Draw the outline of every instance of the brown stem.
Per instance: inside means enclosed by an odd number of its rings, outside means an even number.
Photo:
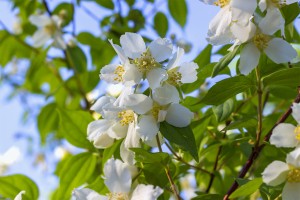
[[[243,178],[249,170],[256,159],[269,140],[272,134],[274,128],[279,124],[284,122],[289,116],[292,112],[292,108],[290,106],[289,108],[280,118],[269,131],[263,140],[263,144],[259,145],[256,149],[254,147],[251,154],[248,159],[246,163],[243,167],[239,174],[238,178]],[[224,197],[223,200],[228,200],[230,195],[238,188],[238,183],[235,181],[230,188],[227,193]],[[296,98],[294,99],[294,103],[299,103],[300,101],[300,86],[298,86],[298,94]]]
[[[179,194],[176,188],[176,186],[174,182],[170,173],[170,171],[168,167],[166,165],[165,167],[165,171],[168,179],[171,185],[172,190],[175,195],[177,200],[182,200],[182,199]],[[160,152],[163,152],[161,146],[160,140],[158,135],[157,133],[156,138],[157,144]]]

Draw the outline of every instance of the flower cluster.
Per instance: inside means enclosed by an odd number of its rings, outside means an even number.
[[[113,199],[132,200],[138,200],[142,199],[147,200],[155,200],[164,192],[161,188],[150,185],[139,184],[134,186],[133,188],[132,179],[136,174],[136,168],[127,164],[122,162],[123,161],[113,159],[109,159],[106,163],[104,167],[105,185],[109,189],[110,193],[105,196],[101,195],[96,192],[92,190],[87,188],[79,189],[75,189],[73,192],[73,196],[78,200],[84,200],[88,199],[99,200]]]
[[[281,123],[274,128],[272,135],[269,142],[277,147],[296,147],[296,149],[288,154],[286,159],[286,163],[279,161],[275,161],[268,165],[262,174],[264,182],[269,185],[274,186],[278,185],[286,181],[286,183],[283,189],[282,198],[288,200],[295,200],[299,199],[300,177],[300,150],[299,146],[300,136],[300,103],[294,103],[292,107],[292,114],[293,118],[297,121],[298,125],[296,126],[286,123]]]
[[[281,7],[287,4],[291,4],[298,1],[296,0],[287,1],[273,0],[260,0],[258,5],[257,4],[257,0],[200,0],[209,4],[213,4],[221,7],[221,11],[216,15],[209,25],[208,36],[207,40],[214,45],[220,45],[227,44],[234,41],[234,45],[229,50],[235,49],[235,46],[244,44],[240,54],[240,58],[239,69],[242,74],[249,74],[258,64],[261,53],[264,53],[274,62],[278,64],[290,61],[297,56],[297,53],[290,44],[280,37],[274,36],[274,33],[280,30],[282,35],[284,35],[284,27],[285,21],[279,9]],[[266,13],[262,16],[254,11],[258,6],[261,12]]]

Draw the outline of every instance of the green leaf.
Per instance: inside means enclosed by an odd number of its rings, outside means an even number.
[[[0,179],[0,196],[2,196],[8,198],[14,199],[17,194],[22,191],[25,191],[25,194],[22,195],[22,199],[25,200],[37,200],[39,196],[39,191],[37,185],[29,178],[23,175],[19,174],[14,174],[16,175],[5,176],[1,176]]]
[[[181,128],[175,127],[171,125],[166,122],[162,122],[161,124],[160,122],[160,131],[165,138],[171,142],[176,144],[182,147],[182,148],[190,153],[197,162],[198,160],[198,150],[196,144],[194,135],[192,130],[190,126],[185,127]]]
[[[93,150],[94,148],[92,144],[87,140],[87,127],[89,123],[94,120],[93,119],[89,112],[81,111],[72,111],[61,109],[57,109],[60,119],[59,127],[59,131],[67,140],[69,142],[75,146],[83,148],[85,148]]]
[[[234,192],[230,195],[230,198],[236,198],[238,197],[251,195],[253,193],[259,188],[262,183],[263,183],[262,178],[254,178],[254,179],[241,186]]]
[[[251,88],[255,87],[255,85],[252,81],[252,80],[245,76],[234,76],[236,77],[231,77],[220,81],[218,82],[213,86],[211,88],[206,95],[200,102],[205,103],[209,105],[218,105],[222,103],[228,99],[234,96],[239,93],[243,92]]]
[[[297,68],[290,68],[277,71],[263,78],[262,80],[265,87],[270,86],[284,86],[296,88],[300,85],[300,68],[296,67]]]
[[[167,165],[170,161],[170,157],[169,154],[161,152],[153,153],[151,153],[145,150],[146,149],[138,148],[131,148],[131,150],[135,152],[135,160],[138,162],[146,163],[151,164],[155,163],[157,164],[159,163],[163,165]]]
[[[114,8],[114,4],[112,0],[95,0],[96,2],[97,3],[103,7],[113,10]]]
[[[59,4],[53,11],[53,14],[57,15],[61,17],[62,17],[63,21],[62,27],[63,26],[65,26],[69,24],[73,19],[74,12],[74,8],[72,4],[68,3],[63,3]]]
[[[289,24],[296,19],[300,12],[300,10],[298,2],[296,2],[294,3],[289,5],[285,5],[281,10],[284,18],[285,20],[285,25],[288,25]]]
[[[234,101],[231,99],[229,99],[222,104],[218,106],[216,106],[212,108],[213,112],[216,117],[218,122],[221,122],[227,119],[231,114],[234,110]]]
[[[38,129],[40,134],[41,142],[44,144],[48,134],[53,131],[56,131],[58,127],[59,123],[59,117],[57,112],[54,112],[57,107],[55,103],[50,103],[42,108],[41,112],[39,114],[37,119],[38,123]]]
[[[222,200],[223,198],[224,197],[218,194],[204,194],[197,196],[191,199],[194,200]]]
[[[187,8],[186,1],[184,0],[168,0],[168,7],[171,15],[178,24],[183,28],[185,26],[187,18]]]
[[[157,12],[155,16],[154,17],[154,28],[159,35],[161,37],[165,37],[168,30],[168,20],[164,13],[160,12]]]
[[[65,200],[70,199],[72,190],[77,187],[83,184],[90,178],[94,171],[97,163],[97,156],[88,152],[86,152],[74,156],[69,159],[64,163],[63,164],[62,168],[59,172],[58,175],[60,178],[60,183],[58,188],[54,194],[52,198],[54,200],[60,199],[61,200]]]
[[[84,53],[78,46],[72,47],[68,46],[67,51],[66,49],[67,55],[67,57],[69,65],[73,68],[79,73],[85,72],[87,69],[87,59]]]
[[[113,157],[116,159],[118,157],[114,155],[117,154],[119,154],[120,150],[120,147],[121,143],[123,140],[118,140],[114,142],[113,145],[105,149],[104,149],[103,153],[102,162],[102,166],[104,169],[104,166],[107,160],[111,158],[112,157]]]
[[[235,47],[233,51],[231,51],[228,53],[222,58],[220,60],[214,67],[212,74],[212,77],[214,77],[219,74],[219,72],[223,70],[224,68],[228,66],[228,65],[233,59],[239,51],[240,47],[240,46],[236,47]]]
[[[108,193],[109,193],[109,191],[104,183],[104,179],[100,176],[98,176],[96,180],[87,186],[87,188],[91,189],[99,193],[100,194],[104,194],[104,195]]]

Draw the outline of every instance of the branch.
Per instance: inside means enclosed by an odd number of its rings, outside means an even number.
[[[265,137],[264,136],[263,142],[257,149],[253,149],[251,154],[248,159],[246,163],[243,167],[239,174],[238,178],[243,178],[249,170],[254,162],[257,158],[264,147],[269,140],[272,134],[273,130],[278,124],[282,123],[289,117],[292,112],[292,110],[291,105],[289,108],[281,117],[269,131]],[[225,196],[224,196],[223,200],[228,200],[230,195],[238,188],[238,183],[235,181],[230,188]],[[300,86],[298,86],[298,94],[296,98],[294,99],[294,103],[299,103],[300,101]]]

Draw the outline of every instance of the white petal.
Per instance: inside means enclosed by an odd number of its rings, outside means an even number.
[[[177,89],[175,87],[168,84],[164,84],[163,86],[155,89],[154,92],[153,97],[154,101],[155,101],[161,105],[165,105],[171,103],[178,103],[180,99],[179,96]]]
[[[61,49],[66,49],[67,47],[66,43],[64,41],[62,34],[60,32],[56,32],[53,37],[54,41],[53,42],[53,46]]]
[[[127,148],[125,148],[124,141],[121,143],[120,150],[120,155],[123,161],[128,164],[130,165],[134,165],[135,163],[134,156],[135,156],[134,152],[130,150]]]
[[[198,65],[197,64],[193,62],[188,62],[190,63],[182,63],[178,69],[178,72],[181,73],[182,76],[181,81],[183,83],[192,83],[196,81],[197,79],[197,73],[196,69],[198,69]]]
[[[296,168],[300,168],[300,149],[298,146],[297,148],[288,154],[287,153],[286,162],[289,164],[295,167]]]
[[[114,103],[114,106],[120,107],[124,107],[126,100],[124,100],[128,97],[126,96],[133,94],[134,90],[133,92],[133,87],[129,86],[125,86],[127,87],[124,87],[121,93],[117,99]]]
[[[287,5],[298,2],[298,0],[284,0],[284,3],[288,4]],[[282,1],[283,0],[281,0],[281,1]]]
[[[166,120],[169,124],[170,124],[177,127],[185,127],[189,125],[194,115],[193,114],[189,109],[179,104],[171,104],[167,111]]]
[[[133,59],[138,58],[140,57],[142,53],[146,51],[146,47],[145,43],[143,39],[139,34],[133,33],[128,33],[128,32],[126,33],[120,37],[120,42],[126,56],[127,56]]]
[[[289,43],[280,38],[274,38],[269,41],[268,45],[264,50],[264,51],[271,60],[278,64],[281,63],[285,63],[291,60],[297,56],[297,52],[296,51]]]
[[[132,200],[156,200],[163,192],[163,190],[162,189],[158,187],[154,187],[153,185],[149,185],[140,184],[139,183],[133,192],[131,199]]]
[[[51,39],[51,36],[46,32],[42,29],[38,29],[40,30],[37,30],[34,34],[32,38],[33,42],[33,46],[36,47],[40,47],[44,45],[45,43]]]
[[[141,117],[137,126],[137,131],[141,137],[142,140],[145,141],[149,141],[154,139],[159,130],[159,127],[157,122],[153,116],[151,115],[145,115]]]
[[[111,138],[118,139],[124,138],[126,136],[128,129],[128,125],[122,125],[118,122],[116,122],[116,123],[112,125],[109,129],[107,133]]]
[[[98,113],[102,114],[103,106],[109,103],[113,103],[116,99],[114,97],[108,96],[104,96],[100,97],[91,107],[90,110],[96,111]]]
[[[110,65],[106,65],[101,69],[100,74],[100,79],[103,80],[104,80],[109,83],[116,84],[122,82],[118,80],[117,81],[118,76],[115,72],[117,67],[121,66],[122,67],[121,65],[115,64],[108,64]]]
[[[15,146],[13,146],[11,147],[1,155],[0,153],[0,164],[2,164],[8,166],[9,166],[15,163],[20,160],[21,156],[21,152],[19,148]]]
[[[150,110],[151,108],[152,110],[153,103],[152,99],[149,97],[143,94],[132,94],[125,97],[124,104],[127,107],[135,111],[135,113],[140,114],[144,114]]]
[[[110,192],[112,192],[129,193],[131,186],[131,181],[132,183],[130,170],[128,169],[127,164],[124,163],[119,160],[109,159],[106,163],[104,167],[104,175],[106,179],[105,180],[105,185],[109,188]]]
[[[137,68],[135,65],[131,64],[128,62],[126,62],[125,67],[125,72],[123,76],[125,82],[129,82],[128,83],[127,85],[131,85],[140,83],[141,79],[143,78],[142,74]]]
[[[248,74],[257,66],[259,61],[260,53],[259,49],[252,43],[249,43],[245,45],[241,52],[240,59],[239,69],[242,74]]]
[[[22,195],[26,193],[25,191],[21,191],[21,193],[20,191],[14,199],[15,200],[22,200]]]
[[[267,166],[262,174],[263,182],[271,186],[276,186],[284,182],[286,179],[289,169],[288,165],[286,163],[279,161],[273,161],[272,163]]]
[[[177,51],[173,56],[173,57],[169,62],[166,68],[167,69],[169,70],[178,66],[178,63],[181,58],[184,54],[184,49],[179,47],[178,47]]]
[[[83,188],[81,189],[74,189],[72,193],[72,196],[76,198],[76,200],[108,200],[108,197],[103,196],[99,194],[93,190],[92,190],[88,188]]]
[[[39,27],[43,27],[52,23],[52,21],[50,17],[45,15],[33,15],[29,17],[30,22],[35,25]]]
[[[263,12],[266,10],[267,6],[267,0],[260,0],[258,4],[259,9]]]
[[[263,33],[267,35],[272,35],[277,31],[285,28],[284,27],[285,22],[279,9],[278,8],[274,8],[272,9],[268,9],[267,13],[264,18],[260,21],[258,26]]]
[[[298,122],[299,125],[300,123],[300,103],[293,103],[292,110],[292,115],[294,119]]]
[[[154,41],[150,43],[149,48],[150,52],[153,57],[157,62],[161,62],[167,59],[172,55],[173,47],[172,42],[165,38],[159,38]]]
[[[107,132],[110,127],[112,124],[112,122],[108,120],[103,119],[101,120],[97,120],[90,123],[89,124],[87,130],[88,135],[88,139],[91,141],[93,141],[94,146],[98,148],[106,148],[112,145],[114,140],[114,139],[108,136]]]
[[[284,187],[282,193],[282,199],[285,200],[299,200],[300,192],[300,183],[293,183],[287,182]]]
[[[146,144],[152,147],[158,147],[158,145],[156,137],[152,138],[154,139],[148,141],[144,141],[145,143]],[[162,146],[163,145],[165,141],[164,138],[160,132],[158,132],[159,142],[160,140],[160,146]]]
[[[125,148],[131,148],[140,147],[140,135],[138,134],[136,125],[137,121],[137,115],[134,116],[135,118],[134,122],[129,124],[128,129],[127,135],[124,141],[124,144]]]
[[[242,26],[247,26],[252,18],[252,14],[244,11],[240,9],[232,7],[231,6],[232,17],[232,21],[233,23],[237,23],[241,25]]]
[[[232,0],[230,3],[231,7],[236,8],[237,8],[243,11],[251,14],[251,16],[254,12],[257,6],[257,1],[255,0]]]
[[[124,64],[128,59],[123,50],[119,45],[114,44],[112,40],[111,39],[109,40],[110,44],[111,44],[118,55],[121,61],[121,63],[122,63]]]
[[[165,121],[167,113],[167,111],[165,110],[159,110],[158,117],[157,118],[157,122],[161,122]]]
[[[269,142],[277,147],[296,147],[296,146],[298,142],[296,138],[295,137],[294,131],[296,127],[294,125],[285,123],[280,123],[279,125],[274,128],[272,135]]]
[[[238,23],[232,23],[231,28],[232,34],[237,38],[239,42],[244,43],[248,41],[252,38],[254,37],[256,30],[256,25],[254,23],[250,22],[246,25],[242,25]]]
[[[149,87],[153,90],[161,86],[162,82],[166,80],[167,78],[167,73],[165,69],[160,68],[156,68],[152,70],[147,73],[147,78],[149,85]]]

